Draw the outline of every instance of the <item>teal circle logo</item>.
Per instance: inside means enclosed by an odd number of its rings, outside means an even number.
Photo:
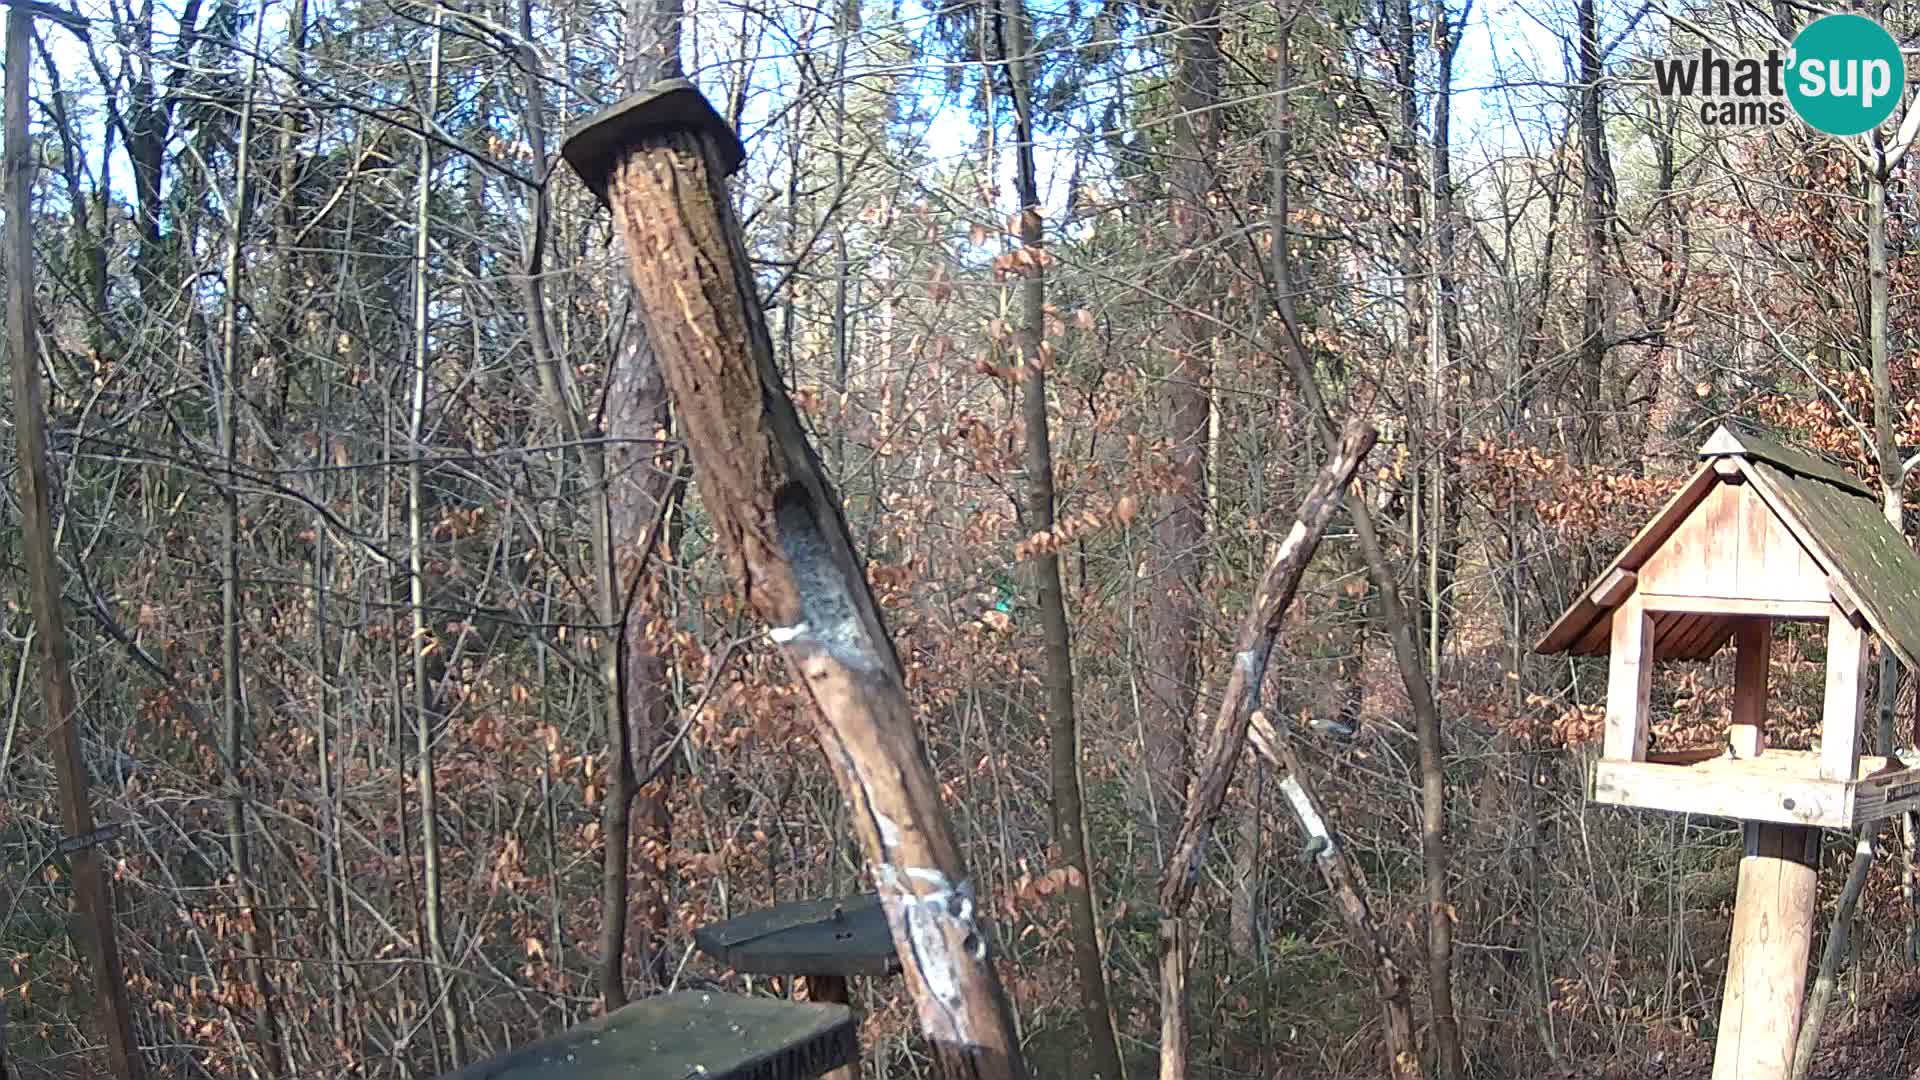
[[[1800,31],[1793,43],[1786,91],[1796,113],[1816,130],[1836,136],[1853,136],[1872,130],[1890,117],[1903,96],[1906,77],[1905,64],[1896,41],[1879,23],[1858,14],[1834,14],[1815,19]]]

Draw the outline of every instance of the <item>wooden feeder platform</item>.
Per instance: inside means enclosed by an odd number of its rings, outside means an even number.
[[[702,953],[737,972],[752,974],[824,976],[891,976],[901,971],[891,933],[876,893],[853,897],[788,903],[695,930],[695,943]]]
[[[1820,753],[1768,747],[1762,756],[1738,759],[1722,751],[1650,753],[1645,761],[1601,760],[1594,765],[1592,799],[1599,803],[1740,819],[1845,830],[1920,808],[1920,768],[1874,756],[1860,756],[1852,780],[1823,779]]]
[[[450,1074],[444,1080],[808,1080],[858,1060],[854,1018],[846,1006],[792,1002],[693,990],[648,998],[549,1038]]]

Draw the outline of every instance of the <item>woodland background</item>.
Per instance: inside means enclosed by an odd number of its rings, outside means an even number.
[[[1799,125],[1726,131],[1651,93],[1648,57],[1698,50],[1695,26],[1754,53],[1811,15],[1800,3],[1433,0],[846,0],[768,5],[731,1],[81,0],[89,40],[41,23],[33,88],[38,285],[60,546],[96,816],[124,827],[108,849],[134,1021],[151,1070],[168,1077],[433,1076],[662,985],[713,986],[723,975],[689,952],[691,927],[777,901],[859,890],[861,864],[798,691],[730,590],[625,287],[609,216],[552,155],[564,126],[679,63],[742,133],[750,156],[733,185],[782,363],[871,562],[1038,1072],[1077,1076],[1089,1038],[1080,1009],[1093,930],[1119,1052],[1144,1076],[1157,1042],[1155,891],[1241,610],[1323,454],[1293,361],[1305,364],[1334,416],[1368,415],[1384,434],[1355,491],[1375,520],[1400,603],[1380,594],[1343,515],[1320,548],[1261,696],[1267,714],[1293,728],[1413,994],[1437,1076],[1704,1075],[1723,972],[1738,836],[1729,823],[1585,805],[1605,671],[1529,655],[1530,643],[1674,488],[1721,417],[1751,417],[1906,497],[1905,455],[1920,442],[1915,182]],[[1378,1075],[1381,1036],[1368,959],[1349,942],[1269,771],[1246,763],[1202,871],[1191,1000],[1198,1076]],[[53,768],[34,680],[10,450],[1,517],[0,951],[8,1062],[19,1078],[105,1076],[88,974],[70,942]],[[1874,869],[1817,1072],[1906,1076],[1919,1001],[1897,829]],[[1725,724],[1731,659],[1667,670],[1657,685],[1662,746],[1711,741]],[[1776,743],[1805,739],[1821,700],[1819,632],[1776,646]],[[864,1039],[873,1076],[925,1073],[899,985],[868,980]],[[1030,486],[1026,364],[1044,367],[1058,524],[1043,526]],[[1076,677],[1063,728],[1035,581],[1057,555]],[[1056,807],[1064,775],[1047,748],[1078,726],[1082,806]],[[1088,873],[1061,849],[1053,821],[1084,815]],[[1874,8],[1904,42],[1920,34],[1920,7]],[[1829,842],[1823,899],[1839,893],[1848,845]],[[1435,690],[1425,720],[1408,697],[1409,671]]]

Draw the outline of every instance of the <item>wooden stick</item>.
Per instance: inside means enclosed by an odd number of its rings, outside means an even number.
[[[1340,505],[1342,492],[1377,439],[1376,431],[1362,420],[1354,420],[1344,433],[1338,453],[1324,466],[1304,498],[1296,519],[1282,543],[1275,549],[1245,617],[1236,642],[1236,655],[1180,830],[1161,882],[1161,903],[1164,916],[1179,916],[1191,899],[1197,879],[1196,869],[1209,833],[1223,803],[1247,738],[1251,714],[1283,619],[1328,522]]]
[[[614,107],[575,131],[564,153],[591,186],[604,191],[625,240],[635,296],[660,362],[714,530],[735,581],[817,706],[817,737],[836,775],[881,899],[921,1026],[943,1076],[1008,1080],[1026,1075],[1010,1010],[993,964],[985,901],[966,871],[922,743],[894,648],[873,600],[842,512],[783,385],[723,178],[738,157],[738,143],[689,83],[662,84]]]
[[[95,830],[87,774],[81,753],[78,712],[62,606],[62,591],[51,526],[46,432],[40,385],[40,357],[35,318],[28,98],[32,10],[14,5],[7,18],[4,101],[8,295],[7,312],[22,512],[22,544],[41,659],[39,671],[47,734],[58,778],[62,824],[67,837],[80,837]],[[72,924],[93,974],[94,994],[114,1076],[129,1080],[145,1075],[134,1035],[117,945],[112,894],[98,846],[87,846],[69,856],[80,917]]]
[[[1286,775],[1283,785],[1295,812],[1309,836],[1315,862],[1334,897],[1350,934],[1372,962],[1374,981],[1386,1022],[1386,1046],[1389,1074],[1399,1080],[1422,1077],[1423,1070],[1414,1031],[1407,978],[1393,958],[1371,912],[1361,872],[1348,860],[1342,843],[1329,826],[1327,813],[1319,799],[1310,774],[1303,769],[1287,735],[1274,730],[1263,715],[1256,714],[1256,749],[1264,745],[1266,758]]]
[[[1342,492],[1377,439],[1375,431],[1357,419],[1346,428],[1336,454],[1326,464],[1307,493],[1292,528],[1272,556],[1238,634],[1234,663],[1214,722],[1204,762],[1195,781],[1184,818],[1161,882],[1160,958],[1162,1011],[1161,1080],[1178,1080],[1186,1075],[1187,1013],[1185,911],[1197,886],[1199,866],[1210,832],[1220,812],[1252,723],[1253,709],[1280,626],[1326,526],[1341,503]],[[1412,1048],[1409,1024],[1406,1048]]]

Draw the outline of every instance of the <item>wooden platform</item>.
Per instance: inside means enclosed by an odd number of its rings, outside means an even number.
[[[901,968],[886,918],[876,893],[850,897],[789,903],[696,930],[693,938],[701,952],[739,973],[823,976],[888,976],[898,974]]]
[[[1591,795],[1597,803],[1846,830],[1920,807],[1920,767],[1889,766],[1887,758],[1862,756],[1853,781],[1827,780],[1818,778],[1819,753],[1768,748],[1759,758],[1736,759],[1721,754],[1701,761],[1698,753],[1654,754],[1644,763],[1602,759],[1593,767]]]
[[[856,1062],[858,1054],[854,1019],[846,1006],[791,1002],[714,992],[682,992],[648,998],[544,1040],[448,1075],[445,1080],[804,1080]]]

